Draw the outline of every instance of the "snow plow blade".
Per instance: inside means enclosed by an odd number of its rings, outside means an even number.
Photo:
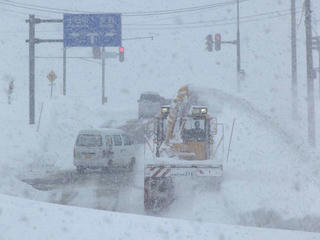
[[[218,177],[222,177],[223,173],[223,168],[222,164],[220,165],[205,165],[183,164],[173,165],[169,164],[165,165],[161,164],[148,164],[147,166],[146,164],[144,171],[145,177],[157,178],[168,177]]]

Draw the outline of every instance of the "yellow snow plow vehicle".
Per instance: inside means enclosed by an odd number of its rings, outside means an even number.
[[[144,201],[145,209],[157,210],[167,207],[174,199],[174,177],[208,177],[212,178],[212,184],[216,184],[220,182],[222,178],[223,168],[222,162],[215,157],[220,145],[223,140],[223,136],[218,140],[217,145],[213,137],[217,135],[217,120],[208,114],[208,110],[206,106],[193,106],[192,94],[187,86],[180,88],[176,98],[171,106],[165,106],[161,107],[161,113],[154,118],[154,137],[153,142],[155,146],[155,158],[145,163],[144,172]]]

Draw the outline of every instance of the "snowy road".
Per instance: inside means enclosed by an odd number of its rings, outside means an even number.
[[[54,203],[106,210],[113,211],[118,211],[129,210],[128,207],[130,206],[131,211],[141,213],[141,200],[143,192],[143,186],[136,185],[136,174],[125,169],[114,169],[107,171],[93,170],[87,171],[83,174],[78,174],[75,170],[63,171],[40,178],[34,178],[24,179],[23,181],[31,185],[35,188],[42,191],[46,191],[49,193],[49,197],[48,201]],[[140,201],[133,201],[132,196],[136,194]],[[131,201],[131,206],[127,202]]]

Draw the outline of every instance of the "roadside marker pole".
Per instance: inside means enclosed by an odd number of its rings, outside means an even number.
[[[231,133],[229,141],[228,151],[227,156],[227,162],[228,162],[230,150],[232,140],[233,134],[234,126],[236,119],[233,120],[233,121]]]
[[[42,114],[43,108],[44,103],[42,103],[41,107],[38,121],[37,132],[39,132],[41,118]]]

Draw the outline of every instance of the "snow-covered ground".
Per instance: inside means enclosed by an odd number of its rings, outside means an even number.
[[[57,205],[21,199],[4,195],[0,195],[0,225],[1,239],[11,240],[22,239],[55,239],[59,240],[66,239],[154,239],[228,239],[236,240],[273,239],[311,240],[320,239],[319,234],[293,231],[275,230],[270,230],[255,228],[249,228],[237,226],[218,225],[209,223],[180,220],[165,219],[127,214],[122,214],[103,211]]]
[[[299,113],[297,121],[291,120],[290,75],[290,15],[241,23],[242,57],[242,67],[246,72],[246,78],[242,83],[242,93],[236,93],[235,68],[235,48],[223,44],[221,52],[206,52],[205,47],[205,36],[210,33],[221,32],[223,40],[233,40],[235,36],[235,24],[208,27],[194,27],[185,23],[212,20],[226,19],[235,14],[234,4],[198,12],[159,16],[135,17],[123,16],[123,38],[153,36],[155,40],[124,41],[125,63],[107,59],[106,90],[109,102],[102,106],[100,102],[101,69],[98,61],[89,58],[91,62],[73,58],[68,59],[67,84],[67,96],[62,96],[62,59],[41,57],[58,57],[62,55],[62,45],[42,44],[36,46],[37,61],[36,66],[36,125],[28,125],[28,48],[24,41],[28,36],[28,26],[24,21],[31,12],[42,18],[62,18],[61,14],[48,13],[1,4],[0,69],[1,73],[0,116],[0,226],[3,239],[17,239],[24,233],[31,238],[80,238],[84,239],[113,234],[114,238],[136,238],[142,235],[151,238],[203,238],[214,237],[218,239],[262,239],[276,236],[280,239],[317,239],[319,235],[294,232],[215,225],[207,222],[314,231],[320,231],[320,183],[319,147],[309,148],[306,142],[306,88],[304,29],[302,1],[297,1],[298,17],[298,70]],[[141,91],[154,90],[166,97],[173,97],[177,89],[185,84],[193,84],[209,107],[210,112],[225,124],[226,136],[228,141],[233,119],[236,119],[229,161],[225,163],[225,175],[220,192],[212,192],[204,187],[184,186],[173,205],[161,217],[185,219],[198,222],[181,221],[112,213],[24,200],[28,199],[119,211],[128,213],[143,214],[142,152],[132,182],[117,193],[118,198],[131,200],[118,202],[115,208],[110,208],[103,203],[109,196],[107,190],[101,187],[95,178],[87,185],[77,184],[47,191],[40,191],[19,180],[29,177],[45,177],[57,173],[73,171],[72,158],[73,145],[78,130],[103,126],[120,126],[128,120],[137,118],[137,100]],[[88,1],[31,0],[27,3],[67,9],[91,11],[118,12],[148,11],[160,9],[171,9],[206,4],[189,0],[167,1],[144,1],[142,5],[127,0],[107,2],[102,0]],[[289,1],[267,0],[241,2],[241,15],[248,16],[273,11],[281,11],[290,9]],[[36,34],[38,38],[62,38],[62,26],[58,24],[38,24]],[[67,51],[68,56],[91,57],[91,49],[74,48]],[[50,90],[46,76],[53,69],[58,77],[54,87],[53,98],[49,98]],[[318,29],[320,2],[313,1],[313,19],[314,31]],[[11,78],[15,80],[12,104],[8,105],[5,91]],[[120,224],[129,228],[127,237],[122,228],[114,228]],[[90,225],[95,231],[85,231],[83,226]],[[316,91],[316,111],[319,104],[319,97]],[[70,193],[75,193],[72,199],[64,199]],[[48,220],[58,225],[47,226]],[[320,130],[315,134],[320,142]],[[171,29],[166,24],[177,24]],[[319,123],[320,115],[317,111],[316,116]]]

